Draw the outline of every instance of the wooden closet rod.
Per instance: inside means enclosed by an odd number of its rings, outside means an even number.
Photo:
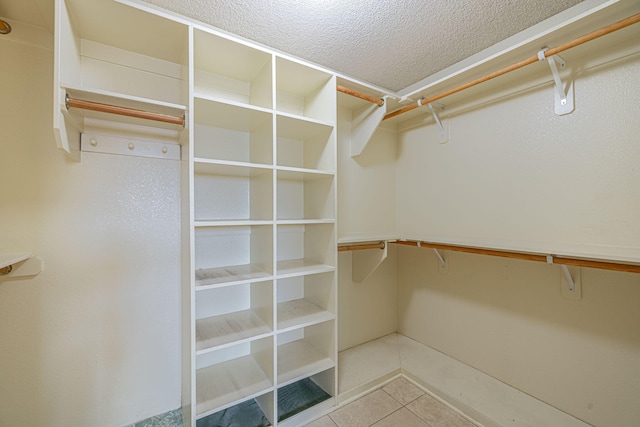
[[[337,84],[337,91],[356,97],[376,104],[381,108],[384,104],[384,99],[376,98],[368,95],[345,87]]]
[[[384,249],[386,245],[384,241],[383,242],[375,243],[358,244],[350,245],[338,246],[338,252],[349,251],[359,250],[376,249]]]
[[[457,87],[420,101],[390,113],[384,116],[383,120],[389,119],[440,99],[500,76],[528,65],[540,61],[537,53],[533,56],[494,72]],[[559,53],[587,42],[616,31],[634,24],[640,22],[640,13],[594,31],[553,48],[544,51],[545,58]]]
[[[389,243],[412,246],[469,253],[476,254],[494,256],[540,262],[549,263],[546,255],[529,254],[516,252],[478,248],[413,241],[393,241]],[[616,271],[636,273],[640,273],[640,265],[634,265],[603,261],[586,260],[575,258],[554,256],[550,258],[553,264],[561,264],[573,266],[593,268]]]
[[[89,110],[132,117],[156,121],[184,126],[186,118],[151,112],[136,109],[89,101],[71,98],[67,95],[65,102],[66,108],[76,108]]]

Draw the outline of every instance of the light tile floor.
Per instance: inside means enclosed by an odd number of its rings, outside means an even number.
[[[400,377],[385,386],[362,397],[307,425],[306,427],[476,427],[476,425],[464,418],[405,379]]]

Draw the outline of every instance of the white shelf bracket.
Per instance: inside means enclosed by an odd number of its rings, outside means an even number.
[[[445,269],[447,264],[445,260],[438,250],[439,249],[433,248],[433,250],[438,258],[439,259],[441,268]]]
[[[387,112],[387,96],[383,97],[385,102],[382,107],[372,104],[354,112],[353,115],[351,135],[351,157],[356,157],[362,154],[372,138]]]
[[[561,265],[561,268],[566,281],[568,285],[568,289],[571,293],[575,291],[575,283],[566,265]]]
[[[428,103],[427,105],[429,108],[439,129],[439,133],[440,143],[443,144],[447,143],[449,139],[449,136],[442,123],[436,110],[437,109],[441,111],[445,109],[444,105],[437,103]],[[418,103],[422,107],[422,100],[419,100]]]
[[[352,281],[360,283],[365,282],[377,269],[388,256],[388,241],[381,241],[385,244],[383,249],[372,249],[356,251],[352,252]]]
[[[581,271],[580,267],[573,267],[570,269],[567,265],[561,264],[557,264],[560,266],[562,274],[560,278],[562,296],[569,299],[577,300],[581,300]],[[552,255],[547,255],[547,264],[554,264],[553,257]]]
[[[558,65],[562,69],[566,69],[566,61],[558,55],[545,56],[545,52],[549,48],[544,48],[538,52],[538,58],[541,62],[546,59],[548,63],[554,80],[555,88],[555,106],[554,110],[557,115],[565,115],[574,111],[574,87],[573,82],[569,79],[566,85],[566,89],[562,82],[558,69]]]
[[[0,282],[6,280],[15,280],[21,278],[30,278],[40,273],[43,268],[43,262],[41,258],[28,253],[17,253],[5,255],[0,254]]]

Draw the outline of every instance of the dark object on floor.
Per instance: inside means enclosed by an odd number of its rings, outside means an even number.
[[[307,378],[278,389],[278,421],[281,421],[307,409],[332,397],[310,379]]]
[[[255,400],[250,400],[218,412],[204,418],[197,420],[196,427],[264,427],[271,426],[271,424],[264,414]]]

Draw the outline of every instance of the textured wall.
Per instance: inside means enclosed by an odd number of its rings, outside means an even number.
[[[356,160],[350,156],[350,151],[352,115],[350,110],[340,108],[338,115],[338,228],[339,238],[352,237],[391,235],[395,234],[395,162],[396,136],[395,132],[382,129],[376,133],[370,145]],[[353,253],[347,252],[340,253],[338,258],[339,276],[339,302],[338,343],[340,351],[394,332],[396,328],[396,308],[395,304],[396,286],[396,269],[395,252],[392,248],[389,253],[389,257],[372,276],[362,283],[352,281]]]
[[[85,153],[81,163],[70,162],[55,146],[52,128],[52,73],[53,59],[51,50],[0,39],[3,63],[0,85],[0,118],[2,133],[0,140],[0,247],[18,247],[35,253],[44,259],[45,270],[33,279],[0,282],[0,426],[109,426],[124,425],[180,406],[179,183],[179,162]]]
[[[638,167],[640,126],[640,54],[578,74],[576,81],[576,112],[560,117],[553,113],[551,85],[515,95],[449,118],[450,142],[440,146],[434,125],[425,126],[400,134],[397,184],[398,224],[401,232],[478,245],[512,246],[534,250],[581,252],[640,260],[640,171]],[[434,252],[422,249],[401,248],[398,252],[398,331],[492,376],[595,426],[635,426],[640,415],[635,397],[640,394],[640,315],[636,305],[640,297],[640,275],[582,269],[582,301],[571,301],[561,297],[559,266],[449,252],[449,273],[439,273]]]
[[[636,55],[580,73],[575,78],[576,110],[570,115],[558,116],[553,113],[553,87],[548,85],[504,98],[484,107],[447,118],[451,141],[439,145],[436,126],[422,126],[399,135],[397,189],[397,224],[401,234],[454,242],[553,253],[583,254],[589,256],[640,261],[640,195],[638,191],[640,147],[637,142],[640,134],[640,102],[640,56]]]

